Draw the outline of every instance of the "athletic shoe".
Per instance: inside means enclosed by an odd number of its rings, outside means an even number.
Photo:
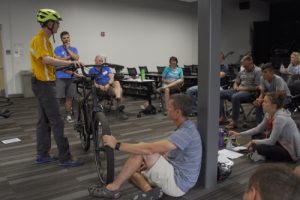
[[[70,113],[69,112],[66,116],[66,121],[69,123],[73,123],[74,121]]]
[[[58,157],[54,156],[50,157],[52,156],[45,156],[45,157],[38,155],[35,161],[35,163],[40,164],[48,163],[53,162],[54,162],[58,161]]]
[[[107,189],[106,190],[106,186],[95,185],[91,185],[88,189],[89,195],[92,196],[100,198],[102,197],[107,198],[114,199],[118,199],[120,196],[120,192],[119,190],[115,191],[111,191]]]
[[[259,152],[255,151],[250,153],[246,156],[249,158],[249,159],[255,162],[261,161],[265,161],[266,160],[265,156],[263,156],[257,153]]]

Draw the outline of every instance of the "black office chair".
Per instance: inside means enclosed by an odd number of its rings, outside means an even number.
[[[165,68],[165,66],[157,66],[157,68],[158,74],[162,74]]]
[[[186,76],[191,76],[192,72],[192,70],[190,66],[184,66],[183,71],[183,75]]]
[[[136,68],[132,67],[134,68],[127,67],[128,73],[130,77],[135,79],[136,78],[138,74]]]

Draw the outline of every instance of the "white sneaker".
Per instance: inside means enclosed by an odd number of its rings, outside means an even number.
[[[259,152],[255,151],[253,152],[248,154],[248,158],[253,161],[256,162],[261,161],[265,161],[266,160],[265,156],[263,156],[257,153]]]
[[[74,121],[71,115],[69,113],[66,117],[66,121],[69,123],[73,123]]]

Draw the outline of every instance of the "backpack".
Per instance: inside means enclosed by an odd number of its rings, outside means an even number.
[[[234,164],[234,162],[225,157],[219,155],[218,157],[217,172],[217,179],[218,181],[222,181],[228,178],[232,172],[232,167]]]

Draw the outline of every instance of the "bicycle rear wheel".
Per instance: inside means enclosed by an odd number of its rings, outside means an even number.
[[[111,183],[114,179],[114,151],[112,148],[103,145],[102,136],[105,135],[111,135],[111,131],[109,126],[108,121],[104,113],[103,112],[100,112],[96,113],[94,122],[95,132],[94,142],[95,146],[95,161],[97,173],[100,180],[103,184],[107,184]]]
[[[89,131],[87,125],[87,118],[86,110],[84,107],[84,103],[82,100],[78,102],[78,115],[77,120],[75,124],[75,128],[79,133],[80,138],[81,142],[81,145],[84,151],[88,151],[90,147],[90,136]]]

